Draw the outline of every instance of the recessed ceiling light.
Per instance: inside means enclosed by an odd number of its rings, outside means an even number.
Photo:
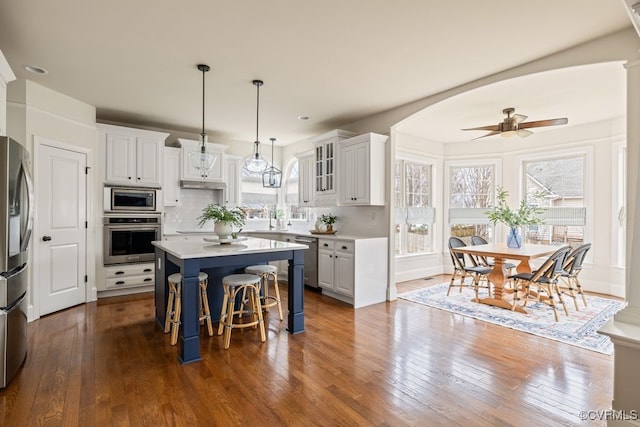
[[[298,120],[302,120],[305,121],[310,119],[310,117],[308,116],[298,116]]]
[[[35,74],[44,75],[48,74],[48,72],[46,69],[36,66],[28,65],[24,67],[27,71],[28,71]]]

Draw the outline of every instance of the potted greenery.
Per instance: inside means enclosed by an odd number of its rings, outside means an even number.
[[[330,214],[323,214],[320,216],[320,220],[326,227],[326,231],[329,232],[333,232],[333,225],[336,221],[337,217],[333,214],[329,213]]]
[[[520,227],[530,225],[542,224],[543,220],[539,216],[542,212],[541,208],[528,205],[526,200],[521,200],[518,210],[513,210],[507,203],[508,192],[502,187],[497,187],[497,200],[498,204],[491,209],[485,212],[488,218],[494,225],[499,221],[509,227],[509,232],[507,238],[507,247],[518,248],[522,246],[522,237],[520,233]]]
[[[233,230],[233,226],[242,227],[245,222],[246,215],[244,211],[237,207],[228,209],[225,206],[210,204],[203,209],[202,215],[198,219],[200,228],[209,221],[214,221],[214,231],[220,240],[229,238]]]

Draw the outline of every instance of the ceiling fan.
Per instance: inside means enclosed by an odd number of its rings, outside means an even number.
[[[562,118],[550,119],[528,122],[524,122],[527,118],[527,116],[519,114],[514,114],[515,109],[511,107],[503,109],[503,114],[508,115],[500,124],[464,129],[461,130],[487,130],[491,132],[479,137],[473,139],[473,140],[499,134],[504,137],[518,136],[524,138],[534,133],[526,129],[528,128],[541,127],[548,126],[563,125],[568,123],[568,118]]]

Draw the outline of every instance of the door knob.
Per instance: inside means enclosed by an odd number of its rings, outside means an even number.
[[[46,235],[42,237],[42,241],[49,241],[51,240],[51,236],[46,236]]]

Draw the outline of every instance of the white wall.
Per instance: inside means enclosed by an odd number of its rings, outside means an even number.
[[[88,231],[87,242],[97,242],[102,231],[101,215],[96,215],[93,201],[98,200],[102,193],[96,195],[95,190],[102,179],[95,172],[93,166],[96,161],[97,134],[95,124],[95,108],[89,105],[30,81],[16,80],[8,85],[7,102],[7,135],[24,145],[33,157],[35,136],[45,137],[67,145],[78,147],[88,151],[88,163],[91,168],[88,186],[88,208],[87,219],[90,225]],[[88,286],[88,301],[97,299],[95,265],[95,252],[92,244],[87,244],[88,257],[87,272],[89,277]],[[33,262],[29,268],[29,321],[39,317],[38,297],[40,289],[32,281],[35,271]],[[30,259],[34,260],[32,243],[30,253]],[[33,170],[34,177],[38,172]],[[35,188],[36,195],[39,190]]]

